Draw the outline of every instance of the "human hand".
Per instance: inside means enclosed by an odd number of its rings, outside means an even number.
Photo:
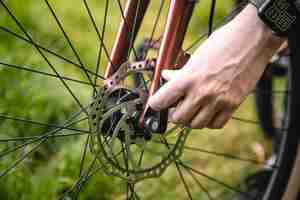
[[[170,121],[177,123],[186,125],[192,128],[222,128],[231,117],[234,112],[252,90],[261,76],[268,62],[284,40],[275,37],[267,27],[258,19],[256,9],[250,4],[232,21],[212,34],[210,38],[200,46],[187,63],[181,70],[172,71],[168,70],[163,72],[163,77],[169,81],[149,99],[149,104],[153,109],[158,111],[176,104],[175,108],[170,109]]]

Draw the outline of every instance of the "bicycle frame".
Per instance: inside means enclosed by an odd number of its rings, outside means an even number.
[[[192,15],[196,0],[170,0],[167,20],[160,47],[155,68],[154,77],[149,92],[149,96],[151,96],[159,89],[161,76],[161,71],[164,69],[174,68],[178,56],[182,49],[181,49],[189,22]],[[150,0],[128,0],[125,9],[123,19],[121,22],[119,30],[112,51],[110,58],[111,60],[106,69],[105,78],[109,78],[118,68],[120,65],[128,59],[128,50],[134,41],[150,2]],[[145,112],[149,107],[148,102],[145,107]]]

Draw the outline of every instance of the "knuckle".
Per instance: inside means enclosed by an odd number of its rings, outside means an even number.
[[[191,126],[191,128],[196,129],[201,129],[205,127],[202,122],[197,120],[198,121],[192,121]]]
[[[209,101],[210,101],[216,98],[217,97],[217,93],[214,91],[204,91],[204,98]]]
[[[180,123],[185,123],[185,119],[180,115],[175,112],[172,116],[171,119],[172,122],[175,123],[182,124]]]
[[[212,125],[212,129],[220,129],[224,128],[225,124],[217,123]]]
[[[231,109],[229,110],[236,109],[240,104],[240,100],[236,98],[231,98],[221,97],[223,98],[218,98],[217,103],[218,107],[226,109]]]
[[[216,99],[217,102],[216,101],[217,105],[220,109],[221,108],[226,107],[228,105],[228,101],[224,98],[217,98],[217,101]]]
[[[222,129],[223,128],[225,124],[223,124],[218,122],[214,122],[209,124],[208,123],[207,128],[212,129]]]
[[[202,129],[206,127],[207,124],[208,123],[203,120],[200,121],[194,122],[191,124],[191,127],[194,129]]]
[[[201,100],[210,100],[214,98],[215,96],[215,92],[211,90],[208,88],[199,87],[195,90],[195,94],[196,96],[199,100],[203,99]]]
[[[232,98],[231,100],[231,104],[233,107],[237,107],[240,103],[241,102],[240,98]]]
[[[193,129],[202,129],[205,127],[200,124],[192,124],[189,126]]]
[[[236,109],[240,104],[241,103],[237,100],[232,100],[231,102],[230,100],[229,107],[229,108],[233,110],[234,109]]]
[[[215,122],[211,122],[207,124],[206,127],[210,129],[217,129],[216,123]]]

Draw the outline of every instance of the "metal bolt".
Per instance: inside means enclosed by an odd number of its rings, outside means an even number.
[[[159,122],[157,120],[153,120],[151,126],[152,131],[153,130],[157,130],[159,126]]]
[[[132,112],[134,113],[130,116],[133,118],[137,118],[139,114],[136,110],[135,112]]]
[[[150,117],[146,120],[145,126],[146,124],[146,126],[150,132],[157,132],[159,127],[159,122],[156,118]]]

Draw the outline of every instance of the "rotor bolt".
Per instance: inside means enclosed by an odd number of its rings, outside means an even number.
[[[139,115],[139,113],[135,111],[135,112],[132,113],[131,117],[133,118],[137,118]]]
[[[158,131],[159,127],[159,122],[156,118],[150,117],[146,120],[145,124],[146,128],[151,132],[153,133]]]

